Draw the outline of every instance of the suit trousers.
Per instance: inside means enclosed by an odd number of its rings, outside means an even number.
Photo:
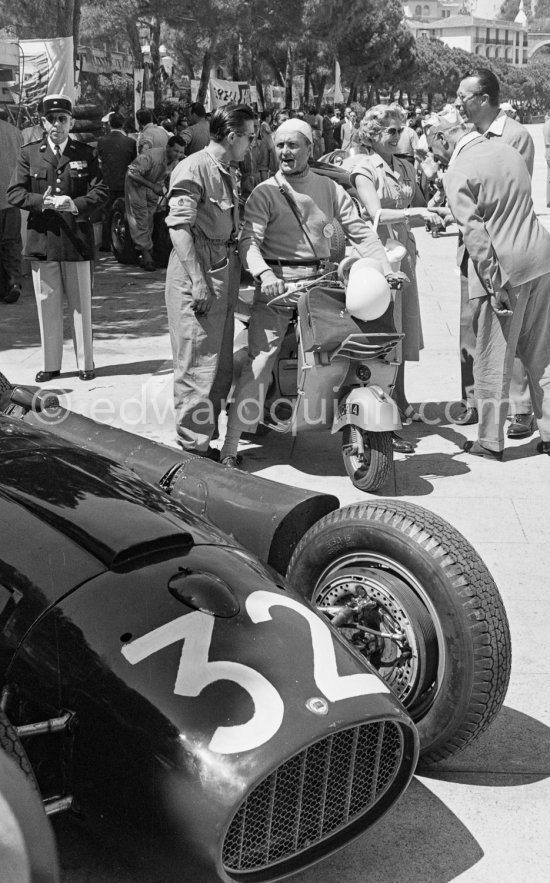
[[[92,322],[91,313],[92,275],[90,261],[64,261],[60,262],[46,261],[31,261],[33,284],[37,305],[42,347],[44,371],[61,370],[63,343],[63,294],[65,294],[69,305],[72,337],[79,371],[91,370],[93,366]]]
[[[165,294],[174,368],[174,403],[177,434],[184,448],[192,452],[206,450],[218,421],[221,408],[226,402],[232,382],[233,362],[234,314],[238,295],[240,274],[240,263],[233,247],[226,266],[206,273],[213,296],[207,315],[197,316],[192,307],[192,284],[187,271],[173,249],[168,262]],[[195,246],[202,266],[213,266],[220,260],[219,245],[217,250],[210,248],[208,240],[197,236]],[[223,245],[223,254],[228,251]]]
[[[272,307],[257,288],[252,308],[248,333],[248,357],[237,382],[228,416],[228,436],[255,431],[260,420],[263,415],[265,399],[271,382],[272,371],[293,314],[293,310],[286,307]]]
[[[542,441],[550,441],[550,273],[511,289],[509,293],[513,308],[512,316],[499,316],[492,310],[490,296],[474,299],[471,303],[474,327],[477,334],[477,342],[474,363],[475,393],[479,416],[478,439],[486,448],[499,451],[504,448],[504,425],[509,406],[509,391],[514,359],[517,352],[526,370],[535,415]]]
[[[476,348],[476,336],[473,324],[473,313],[471,303],[469,277],[475,276],[474,286],[477,282],[477,287],[473,293],[479,290],[479,296],[484,296],[484,290],[478,280],[470,260],[468,266],[468,276],[460,274],[460,347],[461,373],[461,388],[462,400],[468,408],[475,407],[474,378],[474,356]],[[522,414],[531,414],[533,411],[527,375],[520,359],[516,357],[514,361],[509,394],[510,402],[509,415]]]
[[[21,215],[19,207],[0,209],[0,300],[13,284],[21,285],[21,255],[22,251],[21,230]]]

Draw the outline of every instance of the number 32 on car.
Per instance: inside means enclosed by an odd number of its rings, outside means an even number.
[[[133,665],[174,643],[184,641],[173,693],[196,698],[206,686],[220,680],[229,680],[239,685],[250,695],[254,708],[252,716],[246,723],[233,726],[218,726],[209,744],[210,750],[222,754],[232,754],[257,748],[273,737],[281,726],[284,713],[284,701],[273,685],[255,669],[234,661],[209,661],[209,652],[216,617],[197,611],[182,616],[124,645],[121,651],[126,660]],[[313,676],[318,689],[331,702],[374,693],[387,693],[388,689],[378,677],[368,672],[345,676],[338,675],[332,632],[319,616],[292,598],[265,591],[250,593],[246,602],[246,609],[253,624],[271,620],[271,607],[284,606],[307,620],[309,627],[313,653]]]

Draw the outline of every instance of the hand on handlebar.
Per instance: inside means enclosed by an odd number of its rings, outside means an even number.
[[[390,287],[394,289],[401,289],[404,283],[410,281],[408,276],[402,271],[397,271],[384,275]]]
[[[268,270],[261,275],[261,292],[270,298],[284,294],[287,289],[285,282],[272,271]]]

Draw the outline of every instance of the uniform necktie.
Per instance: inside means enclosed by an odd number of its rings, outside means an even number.
[[[55,145],[55,152],[56,162],[57,166],[59,166],[61,159],[61,153],[59,145]]]

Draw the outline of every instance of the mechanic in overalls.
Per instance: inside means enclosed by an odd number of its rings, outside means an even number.
[[[240,266],[235,247],[238,225],[238,194],[233,166],[243,159],[254,136],[254,112],[246,104],[216,109],[210,121],[210,142],[208,146],[181,161],[172,173],[169,188],[169,214],[166,220],[173,246],[168,265],[165,293],[174,367],[174,400],[177,436],[180,444],[187,452],[216,459],[219,452],[209,447],[222,402],[228,395],[232,380],[234,311],[238,294]]]
[[[269,300],[285,292],[287,282],[319,276],[322,262],[329,258],[334,227],[333,220],[338,220],[360,257],[373,258],[381,262],[385,275],[392,272],[383,246],[371,226],[359,216],[349,196],[342,187],[329,178],[318,175],[309,170],[308,161],[312,153],[313,137],[311,127],[304,121],[292,118],[280,125],[273,137],[279,163],[279,172],[257,186],[246,203],[239,250],[243,263],[257,281],[249,328],[248,358],[240,376],[229,412],[227,433],[221,454],[222,464],[231,467],[237,466],[237,450],[242,431],[254,432],[262,414],[273,367],[284,338],[292,314],[287,306],[269,307]]]

